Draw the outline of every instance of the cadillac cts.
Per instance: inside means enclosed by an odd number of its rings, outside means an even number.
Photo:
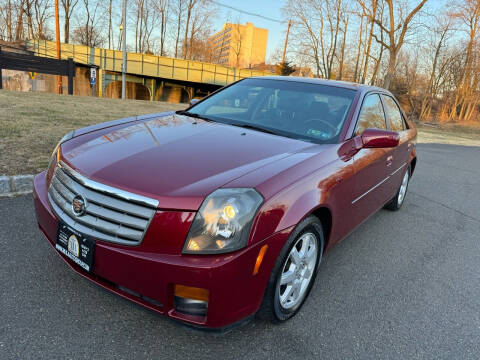
[[[313,79],[263,77],[245,79],[218,91],[185,110],[124,119],[75,130],[64,137],[55,149],[47,170],[36,176],[34,199],[39,227],[58,254],[78,273],[106,289],[165,315],[198,326],[219,329],[255,315],[276,322],[287,320],[299,311],[313,285],[323,254],[380,208],[397,210],[402,206],[416,163],[416,131],[392,95],[383,89],[355,84]]]

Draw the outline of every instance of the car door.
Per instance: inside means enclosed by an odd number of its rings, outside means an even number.
[[[391,197],[390,190],[387,184],[393,153],[393,148],[362,148],[354,157],[355,185],[354,194],[352,204],[355,216],[355,223],[358,224],[374,212],[383,206]],[[387,129],[385,115],[379,93],[370,93],[364,98],[355,129],[354,136],[361,136],[364,130],[368,128]]]
[[[391,96],[384,94],[381,95],[384,106],[385,113],[387,121],[387,125],[390,130],[398,132],[400,136],[399,145],[393,149],[393,154],[392,163],[389,170],[390,179],[388,180],[388,184],[392,198],[396,193],[401,183],[405,168],[408,162],[411,150],[412,144],[410,143],[405,122],[399,107],[395,100]]]

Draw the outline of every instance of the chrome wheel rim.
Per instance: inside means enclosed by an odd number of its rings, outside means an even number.
[[[409,173],[408,168],[403,178],[402,183],[399,190],[398,201],[398,203],[399,205],[403,203],[407,190],[409,177]]]
[[[289,309],[294,307],[302,301],[306,293],[314,272],[318,254],[318,243],[316,235],[310,232],[302,235],[296,242],[292,248],[283,266],[281,276],[278,282],[277,291],[280,304],[284,309]]]

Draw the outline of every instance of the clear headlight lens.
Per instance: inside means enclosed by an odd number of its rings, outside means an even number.
[[[235,189],[219,189],[212,193],[205,199],[196,215],[191,227],[184,246],[183,253],[198,254],[205,254],[222,253],[234,251],[246,246],[248,239],[252,222],[255,215],[263,200],[262,196],[255,189],[245,188],[239,188]]]
[[[52,167],[58,163],[60,154],[60,148],[61,144],[73,138],[74,132],[73,130],[62,137],[55,147],[52,153],[47,170],[49,172],[51,171]]]

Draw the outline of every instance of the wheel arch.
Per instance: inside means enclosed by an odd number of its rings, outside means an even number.
[[[413,175],[416,165],[417,161],[417,157],[415,157],[417,156],[413,157],[410,163],[410,168],[411,168],[410,172],[410,176]]]
[[[301,195],[293,194],[291,192],[287,193],[286,198],[279,202],[279,198],[274,198],[266,204],[265,208],[261,210],[254,227],[254,231],[252,244],[263,239],[270,234],[289,229],[294,230],[303,220],[312,215],[319,219],[322,226],[324,238],[324,248],[328,246],[331,237],[333,222],[333,210],[327,196],[328,192],[323,189],[316,188],[302,191]]]
[[[320,206],[312,211],[306,216],[312,215],[318,218],[320,221],[322,225],[323,232],[324,238],[324,250],[328,246],[330,238],[331,231],[332,225],[332,214],[329,208],[324,206]]]

